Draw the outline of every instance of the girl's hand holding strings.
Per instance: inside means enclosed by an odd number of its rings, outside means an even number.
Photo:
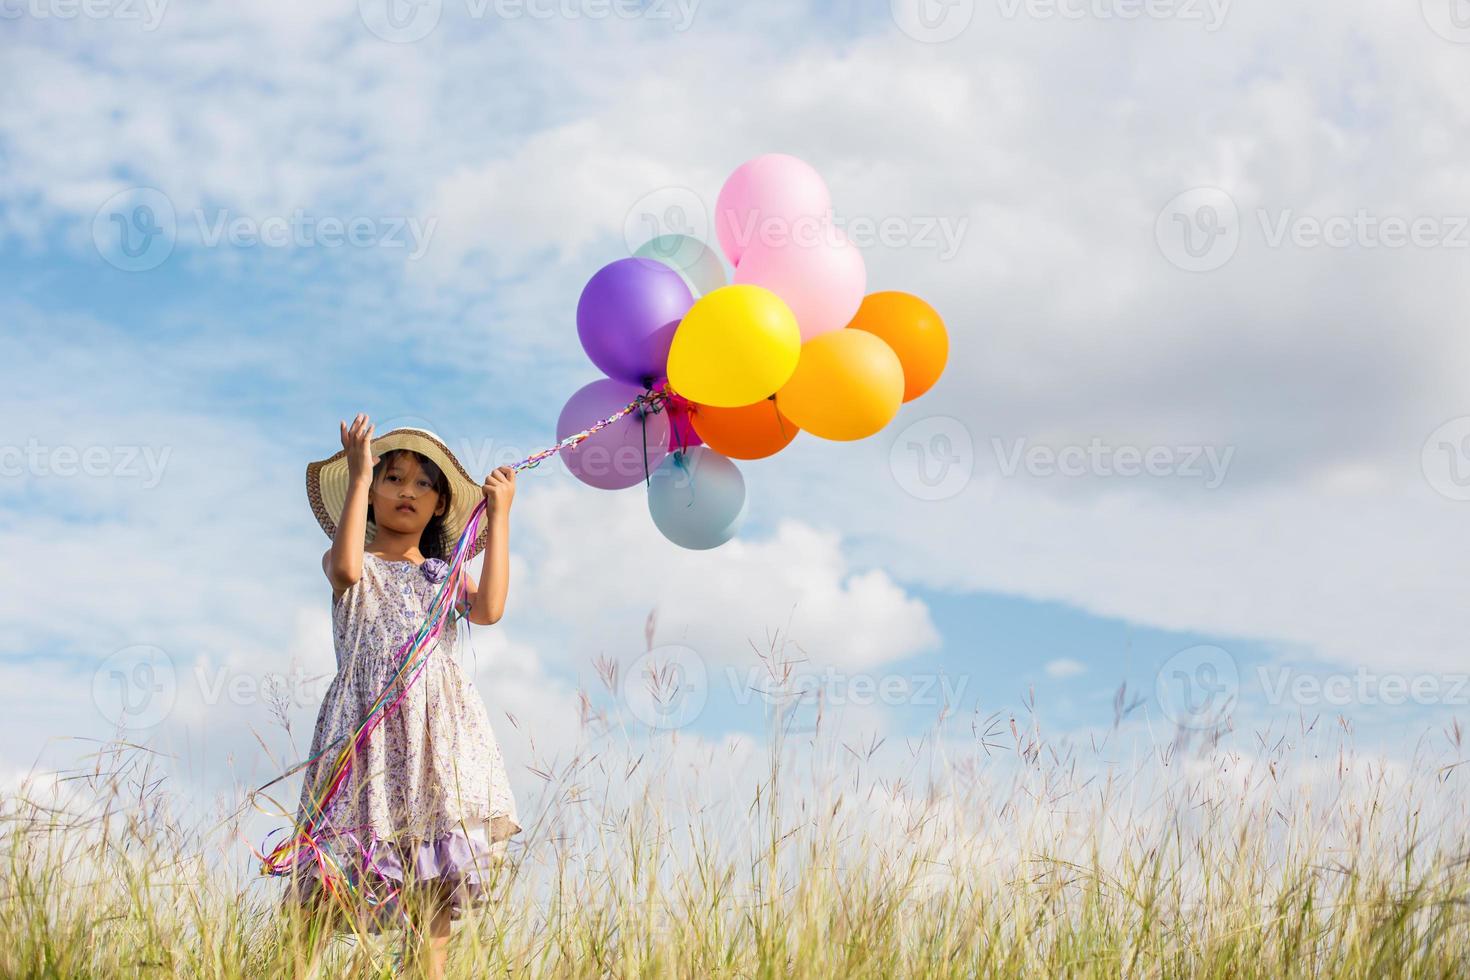
[[[515,471],[509,466],[501,466],[493,471],[485,478],[482,488],[486,503],[486,516],[491,516],[508,513],[515,490]]]
[[[365,482],[370,480],[372,471],[379,458],[372,453],[371,444],[374,431],[374,427],[365,413],[358,413],[350,429],[345,422],[340,423],[342,444],[347,453],[349,476],[350,482]]]
[[[490,473],[482,484],[485,506],[484,522],[488,529],[487,544],[483,552],[482,582],[475,584],[472,578],[468,585],[468,598],[470,603],[469,622],[482,625],[492,625],[499,621],[504,612],[509,576],[508,538],[509,528],[508,513],[515,490],[515,470],[509,466],[501,466]]]

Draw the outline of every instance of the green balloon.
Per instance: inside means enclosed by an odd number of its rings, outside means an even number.
[[[688,285],[696,298],[729,284],[725,269],[717,254],[701,240],[685,235],[670,234],[656,237],[643,245],[634,253],[634,257],[654,259],[674,269]]]

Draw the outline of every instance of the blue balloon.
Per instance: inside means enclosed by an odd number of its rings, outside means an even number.
[[[735,536],[744,520],[746,509],[746,495],[743,477],[734,463],[727,457],[702,444],[669,454],[651,474],[647,493],[650,513],[656,526],[668,540],[686,549],[703,550],[718,547]]]
[[[729,279],[717,254],[699,239],[684,235],[673,234],[659,236],[642,245],[633,256],[660,261],[681,274],[695,299],[729,284]]]

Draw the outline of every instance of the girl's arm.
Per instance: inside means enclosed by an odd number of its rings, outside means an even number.
[[[347,495],[331,548],[323,558],[324,570],[334,589],[334,599],[361,579],[362,573],[367,508],[374,464],[378,461],[370,449],[374,428],[365,414],[359,413],[350,428],[341,422],[342,443],[347,452],[349,474]]]
[[[508,587],[509,566],[508,553],[509,511],[515,488],[515,472],[508,466],[502,466],[487,476],[482,488],[486,502],[485,520],[488,525],[488,538],[483,558],[481,584],[477,586],[473,578],[468,578],[467,585],[470,608],[468,617],[471,624],[488,625],[496,623],[503,615]]]

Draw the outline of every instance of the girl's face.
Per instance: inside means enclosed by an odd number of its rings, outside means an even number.
[[[371,497],[375,521],[380,527],[411,535],[418,535],[435,515],[443,513],[448,505],[434,489],[432,483],[412,453],[398,453],[385,465],[379,478],[373,482]]]

